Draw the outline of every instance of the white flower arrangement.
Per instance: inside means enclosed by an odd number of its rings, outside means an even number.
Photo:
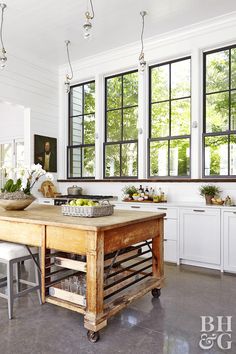
[[[40,164],[34,164],[29,167],[22,167],[13,169],[8,167],[2,167],[1,169],[5,178],[9,177],[4,186],[1,191],[7,193],[22,192],[27,195],[31,195],[31,191],[36,183],[41,177],[45,176],[46,180],[53,181],[53,175],[45,171]],[[17,176],[15,178],[12,176]]]

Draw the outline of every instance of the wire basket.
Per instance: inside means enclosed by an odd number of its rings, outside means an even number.
[[[86,217],[90,218],[94,217],[98,217],[109,216],[113,214],[114,210],[114,206],[109,203],[109,201],[102,201],[96,206],[77,206],[63,205],[61,206],[62,210],[62,214],[67,216]]]

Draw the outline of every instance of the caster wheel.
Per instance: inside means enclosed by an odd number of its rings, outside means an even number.
[[[161,294],[161,289],[155,288],[156,289],[152,289],[152,291],[151,291],[154,298],[159,298]]]
[[[99,332],[95,332],[88,330],[87,335],[88,340],[92,343],[96,343],[99,339],[100,337]]]

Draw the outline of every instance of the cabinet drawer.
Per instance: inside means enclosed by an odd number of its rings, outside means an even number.
[[[164,260],[168,262],[171,262],[176,263],[177,261],[177,242],[173,240],[171,240],[165,239],[164,244]]]
[[[166,217],[169,218],[177,219],[178,215],[178,211],[177,208],[171,208],[163,206],[159,206],[156,204],[155,203],[151,204],[151,203],[147,205],[148,204],[134,203],[125,203],[123,204],[119,204],[115,205],[116,209],[134,210],[155,212],[162,213],[160,212],[166,213]]]
[[[152,207],[153,211],[162,212],[166,213],[166,218],[175,219],[179,218],[178,217],[178,210],[175,208],[162,207],[154,206],[156,207]]]
[[[164,218],[164,238],[170,240],[177,240],[177,220],[173,219]]]
[[[54,199],[48,198],[49,199],[45,198],[38,198],[38,203],[41,204],[50,205],[54,205]]]

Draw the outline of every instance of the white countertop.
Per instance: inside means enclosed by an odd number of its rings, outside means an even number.
[[[196,208],[214,208],[227,210],[231,210],[235,211],[236,210],[236,206],[230,206],[232,207],[221,205],[207,205],[203,202],[185,202],[177,201],[162,203],[144,202],[134,202],[136,201],[127,202],[120,200],[116,201],[111,202],[116,205],[122,204],[129,205],[129,204],[136,205],[141,205],[151,207],[149,206],[160,207],[177,207]]]

